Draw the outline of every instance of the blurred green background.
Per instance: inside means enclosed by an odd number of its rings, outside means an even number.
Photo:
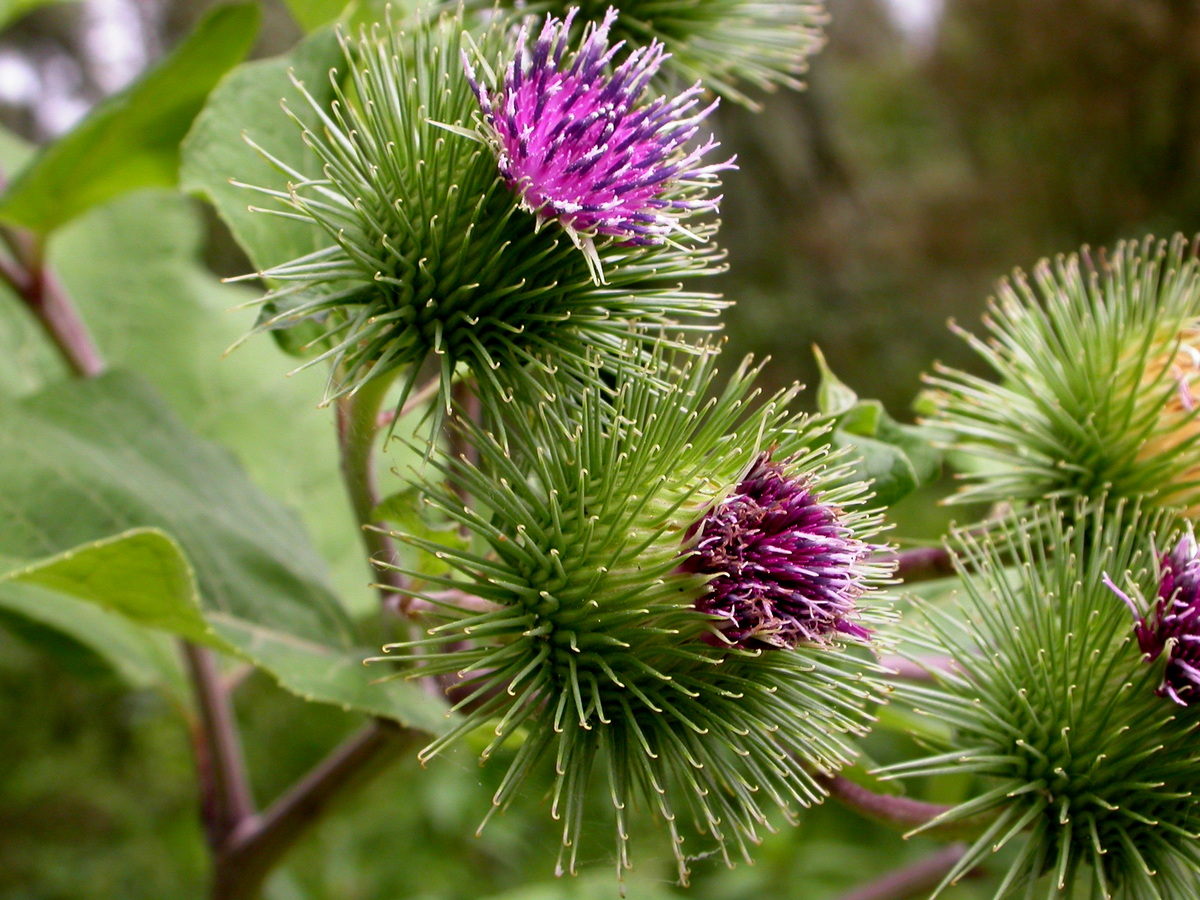
[[[722,236],[731,267],[720,288],[739,303],[726,317],[731,353],[771,354],[768,382],[815,381],[810,345],[820,344],[834,370],[862,395],[879,397],[902,419],[931,361],[971,366],[964,345],[944,327],[950,316],[971,328],[996,278],[1045,256],[1126,238],[1200,229],[1200,5],[1190,0],[944,0],[923,28],[900,29],[892,7],[878,0],[830,0],[829,42],[812,63],[808,92],[764,97],[762,114],[724,104],[715,127],[741,167],[726,178]],[[169,700],[150,690],[132,690],[82,646],[13,618],[0,623],[0,900],[171,900],[203,896],[207,872],[188,737]],[[420,768],[404,761],[352,798],[296,849],[268,889],[271,900],[383,900],[389,898],[545,900],[616,896],[605,825],[585,852],[586,871],[576,880],[552,878],[558,836],[537,793],[474,838],[502,763],[482,770],[465,750]],[[0,122],[31,141],[47,141],[78,114],[177,42],[210,3],[97,0],[47,7],[19,20],[0,37]],[[827,806],[766,838],[754,867],[700,860],[689,896],[708,900],[762,897],[825,900],[932,849]],[[259,802],[268,801],[361,722],[358,716],[301,703],[254,674],[237,694]],[[363,594],[367,577],[335,490],[287,482],[287,471],[247,451],[243,460],[269,491],[301,505],[344,590]],[[147,240],[128,224],[161,214],[204,223],[193,244],[170,252],[203,256],[219,275],[249,268],[209,213],[168,199],[130,199],[108,213],[113,242]],[[680,896],[657,834],[636,844],[630,898]],[[282,5],[269,3],[258,56],[284,51],[301,33]],[[900,512],[903,533],[934,533],[925,499]],[[989,896],[986,877],[946,892],[947,900]],[[305,449],[319,445],[327,416],[313,411],[304,430]],[[904,749],[883,735],[868,747],[880,759]],[[240,426],[227,418],[206,431],[227,439]],[[210,316],[231,298],[205,291]],[[261,341],[241,354],[272,354]]]

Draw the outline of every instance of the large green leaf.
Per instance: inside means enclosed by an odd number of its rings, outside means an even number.
[[[206,17],[189,37],[159,66],[122,93],[102,103],[70,133],[45,149],[0,198],[0,219],[47,234],[89,208],[134,188],[176,184],[180,143],[216,82],[249,51],[255,36],[259,14],[257,4],[221,6]]]
[[[0,623],[56,657],[67,666],[83,664],[85,671],[91,671],[88,661],[80,659],[81,654],[101,660],[131,687],[137,689],[158,688],[182,707],[191,702],[191,692],[181,666],[176,642],[168,634],[143,628],[121,615],[90,602],[31,584],[8,581],[0,583]]]
[[[355,708],[429,728],[442,724],[441,705],[401,680],[379,684],[360,662],[371,651],[356,647],[351,624],[327,584],[322,564],[292,514],[254,488],[227,452],[190,434],[143,381],[116,371],[93,380],[65,383],[0,408],[0,557],[31,562],[10,568],[7,579],[45,588],[116,611],[137,622],[237,652],[273,674],[284,687],[308,699]]]
[[[182,147],[181,187],[209,199],[255,265],[261,269],[311,252],[328,244],[327,237],[314,226],[250,210],[252,206],[272,207],[272,200],[232,182],[284,190],[289,179],[246,143],[248,138],[280,160],[303,171],[312,168],[312,155],[301,139],[300,128],[281,108],[282,99],[300,97],[290,78],[295,76],[318,101],[332,99],[329,70],[345,63],[332,28],[316,31],[286,56],[244,64],[229,74],[211,94]],[[315,116],[306,102],[289,102],[292,112],[315,125]]]
[[[163,599],[195,594],[194,580],[190,568],[167,534],[153,529],[137,529],[72,549],[32,564],[17,566],[0,576],[0,583],[13,582],[33,585],[95,604],[111,612],[117,612],[140,624],[168,631],[197,643],[215,644],[196,603],[164,603]]]
[[[254,310],[230,311],[253,295],[247,290],[221,284],[199,264],[203,230],[191,202],[159,191],[127,195],[80,218],[57,234],[51,244],[51,260],[109,364],[137,371],[153,384],[190,429],[231,449],[259,487],[300,512],[323,557],[331,564],[339,596],[358,613],[373,609],[377,605],[358,532],[336,472],[338,466],[332,411],[317,408],[326,375],[316,368],[285,378],[295,362],[280,354],[266,337],[255,341],[224,357],[224,352],[253,322]]]

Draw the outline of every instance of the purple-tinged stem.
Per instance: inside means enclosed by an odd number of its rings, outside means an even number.
[[[215,850],[256,810],[247,774],[234,712],[227,687],[220,675],[212,652],[189,642],[181,642],[185,660],[192,682],[200,715],[194,739],[201,796],[201,814],[209,844]]]
[[[844,806],[864,817],[906,832],[920,831],[923,836],[948,840],[971,839],[978,836],[995,818],[986,813],[959,820],[929,824],[950,811],[953,807],[899,796],[879,794],[859,785],[840,775],[816,775],[816,782]]]
[[[251,900],[258,897],[266,878],[293,845],[320,820],[335,800],[376,775],[404,749],[427,738],[423,733],[383,720],[374,720],[340,745],[259,815],[246,818],[216,855],[212,900]]]
[[[924,682],[935,682],[933,671],[957,672],[957,668],[953,659],[944,656],[934,657],[923,657],[916,661],[899,656],[885,656],[880,659],[880,665],[891,671],[896,678],[907,681]]]
[[[58,280],[45,265],[42,245],[34,237],[4,227],[0,232],[14,259],[0,266],[0,276],[21,299],[58,350],[62,359],[76,377],[93,377],[102,373],[106,366],[87,329]]]
[[[840,900],[906,900],[927,896],[958,863],[968,849],[964,843],[954,843],[915,863],[895,870],[844,895]]]
[[[921,801],[899,796],[878,794],[849,780],[842,775],[818,775],[816,779],[819,785],[828,791],[829,795],[847,807],[867,818],[908,831],[924,826],[939,816],[950,811],[953,807]]]
[[[944,547],[928,547],[912,548],[882,555],[877,559],[895,564],[895,575],[906,584],[952,576],[956,573],[950,552]]]

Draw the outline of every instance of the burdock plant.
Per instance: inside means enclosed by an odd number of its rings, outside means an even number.
[[[1177,657],[1168,649],[1152,666],[1145,661],[1145,623],[1136,628],[1120,595],[1162,597],[1189,604],[1192,595],[1179,596],[1176,563],[1171,556],[1160,574],[1152,554],[1153,542],[1170,538],[1170,519],[1120,509],[1077,514],[1081,527],[1067,526],[1052,506],[1032,520],[1012,518],[997,526],[1002,542],[960,534],[956,546],[965,597],[961,617],[932,607],[923,611],[930,628],[910,633],[915,646],[954,662],[935,671],[936,686],[905,685],[896,696],[949,727],[941,753],[890,767],[893,777],[971,773],[979,782],[971,797],[928,824],[972,829],[978,838],[943,881],[943,888],[1007,847],[997,864],[1007,869],[994,897],[1079,897],[1163,900],[1196,896],[1200,808],[1194,796],[1200,764],[1197,712],[1163,695],[1162,682],[1183,688],[1172,666]],[[1167,626],[1166,647],[1191,639],[1195,628]]]
[[[673,97],[662,96],[640,103],[666,54],[658,43],[636,49],[608,74],[621,45],[608,45],[609,32],[618,15],[614,9],[586,27],[578,51],[564,58],[569,32],[578,10],[573,7],[562,21],[547,16],[531,52],[528,47],[528,32],[523,25],[516,41],[517,50],[500,79],[481,56],[490,86],[481,85],[469,58],[464,59],[470,82],[483,110],[482,125],[507,184],[519,195],[522,208],[534,213],[540,224],[553,219],[583,252],[596,281],[604,280],[596,239],[632,246],[654,246],[679,238],[701,242],[682,222],[696,213],[715,210],[720,198],[708,194],[718,172],[732,167],[732,161],[700,166],[700,159],[717,145],[714,139],[688,149],[703,119],[717,104],[697,107],[703,91],[699,83]]]
[[[444,401],[460,368],[492,397],[509,398],[520,385],[519,370],[536,365],[585,376],[591,356],[643,352],[630,333],[658,342],[662,326],[701,328],[724,305],[717,297],[681,288],[682,281],[715,271],[721,253],[707,240],[716,228],[712,220],[674,229],[672,242],[663,242],[654,223],[668,213],[673,223],[714,206],[703,198],[717,167],[697,167],[697,154],[679,146],[696,128],[689,93],[683,101],[643,100],[645,56],[606,74],[621,49],[605,47],[602,31],[594,32],[568,72],[560,34],[552,53],[540,42],[530,65],[518,61],[510,72],[536,80],[537,91],[509,85],[500,110],[487,107],[487,94],[473,90],[464,66],[462,19],[448,14],[434,23],[417,22],[408,32],[380,25],[342,41],[346,70],[331,72],[335,101],[327,108],[298,83],[296,88],[322,124],[316,131],[299,124],[314,160],[305,173],[272,159],[289,180],[287,189],[257,188],[279,204],[274,213],[312,223],[327,236],[327,248],[258,273],[278,285],[262,298],[268,311],[259,329],[286,329],[306,321],[320,324],[316,359],[332,363],[327,400],[347,394],[374,377],[403,370],[406,395],[427,359],[438,359]],[[507,22],[501,19],[472,44],[481,59],[500,59],[510,53]],[[594,206],[568,211],[555,186],[564,178],[580,180],[586,167],[595,181],[580,201]],[[508,123],[528,124],[537,121],[532,135],[514,135],[516,158],[498,160],[492,148]],[[557,88],[569,83],[573,90],[606,97],[604,104],[550,102]],[[540,168],[524,166],[525,151],[543,161]],[[547,217],[558,218],[562,227],[540,227]],[[581,126],[578,112],[595,113]]]
[[[1177,509],[1194,516],[1200,509],[1200,414],[1195,393],[1200,367],[1200,272],[1194,250],[1181,236],[1169,243],[1120,244],[1112,254],[1071,256],[1037,266],[1032,281],[1019,272],[1002,284],[986,320],[987,338],[963,334],[1000,378],[997,384],[962,371],[942,369],[931,379],[937,410],[931,421],[955,432],[959,448],[984,460],[968,476],[971,483],[957,499],[997,501],[1110,496],[1140,499],[1149,506]]]
[[[746,91],[747,84],[767,91],[782,86],[798,89],[809,57],[821,48],[826,17],[823,3],[813,0],[614,0],[544,0],[529,7],[563,16],[572,8],[580,9],[580,21],[600,21],[611,7],[620,13],[613,30],[613,39],[636,49],[660,43],[669,55],[666,68],[678,80],[699,81],[724,96],[754,108],[759,104]],[[477,5],[490,8],[491,2]]]
[[[1135,635],[1146,662],[1153,664],[1162,659],[1163,676],[1157,692],[1182,706],[1190,706],[1200,699],[1200,554],[1193,534],[1189,529],[1172,550],[1160,556],[1157,590],[1153,603],[1139,603],[1110,581],[1108,585],[1130,608],[1136,619]]]
[[[659,356],[649,365],[621,364],[611,393],[587,387],[578,402],[563,395],[516,414],[502,435],[462,423],[480,462],[434,454],[430,464],[484,509],[464,508],[458,492],[430,488],[427,501],[473,536],[471,549],[454,549],[419,537],[398,535],[452,567],[444,577],[407,573],[429,587],[420,595],[437,606],[441,620],[417,644],[416,675],[461,679],[454,688],[463,720],[421,753],[425,759],[484,725],[492,736],[484,760],[511,746],[512,758],[493,800],[495,810],[507,807],[535,766],[554,767],[553,814],[564,823],[560,867],[574,871],[591,777],[604,778],[616,820],[618,871],[628,868],[628,821],[636,805],[644,805],[666,822],[682,880],[689,874],[679,819],[685,812],[729,860],[727,844],[746,857],[777,806],[786,815],[823,797],[814,776],[838,771],[856,755],[849,737],[865,732],[881,692],[868,643],[885,615],[872,593],[888,569],[870,554],[880,518],[861,509],[867,488],[827,453],[821,425],[787,413],[788,391],[751,410],[753,370],[745,363],[713,399],[714,353]]]

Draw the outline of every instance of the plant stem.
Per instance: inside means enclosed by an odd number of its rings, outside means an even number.
[[[899,796],[879,794],[859,785],[840,775],[816,775],[816,780],[831,796],[848,808],[869,819],[909,832],[919,830],[922,835],[936,838],[958,840],[971,838],[979,834],[993,819],[985,813],[964,819],[930,825],[934,820],[951,811],[953,807]]]
[[[374,776],[403,750],[425,737],[422,733],[382,720],[374,720],[334,750],[260,815],[246,818],[216,855],[212,900],[250,900],[258,896],[265,879],[295,842],[323,816],[335,799]]]
[[[237,725],[228,690],[219,673],[212,652],[185,641],[179,641],[196,697],[200,717],[191,724],[201,798],[201,815],[210,845],[216,847],[254,814],[253,801],[241,751]],[[3,260],[0,274],[34,316],[74,376],[82,378],[96,377],[104,372],[107,364],[66,292],[45,263],[44,247],[35,237],[4,227],[0,234],[12,254],[12,260]]]
[[[185,659],[195,691],[200,716],[196,739],[197,767],[200,771],[201,808],[206,834],[212,849],[221,846],[230,834],[246,819],[254,814],[254,803],[246,770],[234,713],[227,688],[218,671],[212,651],[188,642],[181,642]]]
[[[959,861],[966,852],[966,844],[956,842],[915,863],[895,870],[843,896],[841,900],[908,900],[926,895],[938,885],[945,876]]]
[[[21,299],[40,325],[74,375],[78,377],[93,377],[105,371],[105,363],[73,305],[53,273],[46,267],[41,243],[31,236],[4,227],[0,232],[13,255],[13,261],[0,268],[0,275]]]
[[[393,569],[374,565],[380,563],[394,564],[397,558],[394,545],[384,530],[384,524],[375,520],[374,512],[380,501],[376,484],[374,461],[375,440],[379,431],[379,410],[393,378],[381,375],[365,383],[355,392],[338,400],[336,405],[339,463],[344,486],[352,508],[371,567],[372,576],[377,579],[381,602],[385,608],[403,615],[408,613],[409,600],[399,589],[404,587],[402,575]]]
[[[882,561],[895,563],[895,572],[898,578],[907,583],[923,581],[952,576],[956,573],[950,552],[943,546],[906,549],[880,556]]]

